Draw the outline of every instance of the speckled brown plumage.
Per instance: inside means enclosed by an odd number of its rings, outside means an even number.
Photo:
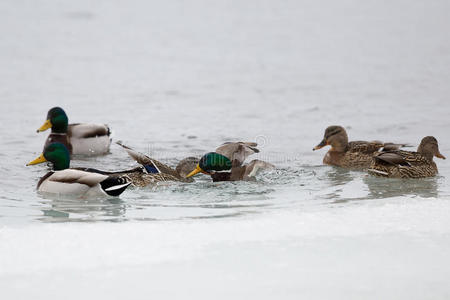
[[[371,165],[373,156],[379,151],[383,151],[384,149],[396,149],[404,145],[401,144],[385,143],[378,141],[356,141],[348,142],[348,137],[344,128],[340,126],[329,126],[325,131],[324,137],[320,144],[316,146],[313,150],[318,150],[330,144],[331,148],[324,157],[323,162],[325,164],[347,168],[360,169],[366,169]]]
[[[416,152],[405,151],[397,150],[377,153],[374,157],[369,170],[369,174],[377,176],[395,178],[419,178],[432,177],[439,173],[436,163],[432,160],[434,156],[444,159],[446,158],[439,152],[438,143],[434,137],[428,136],[423,139]]]
[[[323,160],[324,164],[332,165],[347,168],[351,168],[364,169],[369,167],[371,163],[373,155],[380,149],[384,146],[377,142],[368,142],[360,141],[358,142],[350,142],[348,148],[344,151],[337,151],[332,148],[326,154]]]
[[[147,173],[144,167],[139,167],[125,172],[131,179],[134,186],[142,187],[144,186],[158,184],[156,183],[167,181],[191,182],[195,181],[191,178],[184,177],[195,168],[198,162],[198,158],[189,157],[180,161],[175,169],[174,169],[159,161],[151,158],[144,154],[138,152],[129,147],[124,145],[120,141],[116,143],[124,148],[130,156],[140,164],[144,166],[147,165],[154,165],[159,171],[159,173]]]
[[[192,182],[193,180],[189,178],[181,178],[181,177],[163,173],[156,174],[152,174],[146,173],[143,168],[136,168],[140,170],[137,170],[123,174],[126,175],[131,179],[133,185],[137,187],[144,187],[150,185],[155,185],[161,182],[171,181],[186,182]]]

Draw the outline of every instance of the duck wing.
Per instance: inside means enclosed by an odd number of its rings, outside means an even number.
[[[255,159],[250,162],[246,168],[244,179],[249,177],[253,177],[255,176],[261,171],[266,170],[273,169],[276,167],[272,164],[261,160]]]
[[[74,168],[71,169],[73,169],[88,172],[96,173],[109,176],[125,175],[133,173],[144,173],[144,168],[142,167],[138,167],[131,169],[119,171],[106,171],[100,170],[93,168],[89,168],[78,167]]]
[[[354,152],[358,152],[368,154],[372,154],[379,151],[393,151],[398,150],[403,147],[409,147],[411,146],[407,144],[397,143],[384,143],[380,141],[351,141],[353,142],[349,142],[349,151]]]
[[[410,162],[406,159],[410,156],[405,154],[399,151],[391,151],[389,152],[381,152],[374,156],[374,160],[379,163],[397,166],[411,166]]]
[[[376,152],[385,145],[381,142],[379,141],[370,141],[372,142],[364,141],[351,141],[353,142],[349,142],[349,151],[354,152],[358,152],[360,153],[371,154]]]
[[[69,124],[68,129],[68,133],[69,137],[78,138],[82,139],[83,138],[88,138],[106,136],[110,136],[111,132],[109,127],[105,124],[94,124],[80,123],[77,123],[73,124]]]
[[[86,185],[90,187],[93,187],[109,177],[102,174],[75,169],[64,169],[66,170],[56,171],[48,178],[49,181],[53,181],[63,183],[77,183]]]
[[[237,160],[242,164],[248,156],[253,155],[251,154],[259,153],[259,151],[256,147],[258,143],[248,142],[228,142],[218,147],[215,152],[225,156],[232,161]]]
[[[130,157],[140,164],[145,168],[148,173],[152,173],[156,174],[161,173],[168,174],[174,176],[178,178],[179,176],[177,172],[173,169],[165,164],[153,159],[142,153],[136,151],[129,147],[125,145],[120,141],[117,141],[116,144],[117,144],[126,150]]]

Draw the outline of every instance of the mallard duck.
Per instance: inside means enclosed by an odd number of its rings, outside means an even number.
[[[313,148],[313,151],[318,150],[330,144],[331,148],[326,154],[322,162],[325,164],[347,168],[363,169],[367,169],[370,165],[372,161],[373,155],[382,149],[382,151],[394,150],[407,145],[403,144],[385,143],[378,141],[373,141],[369,142],[365,141],[356,141],[348,142],[348,137],[345,129],[341,126],[329,126],[325,131],[323,140],[318,145]]]
[[[252,160],[248,165],[243,165],[246,158],[251,155],[260,152],[256,147],[258,144],[249,142],[241,142],[233,143],[229,142],[224,144],[217,148],[215,152],[208,153],[203,156],[194,170],[186,176],[189,177],[193,176],[199,173],[210,175],[214,182],[221,181],[236,181],[253,179],[259,170],[274,168],[272,164],[259,160]]]
[[[370,174],[378,176],[396,178],[422,178],[435,176],[438,172],[436,164],[433,160],[434,155],[435,156],[442,159],[446,158],[440,153],[437,140],[432,136],[428,136],[423,138],[416,152],[396,150],[377,153],[374,157],[371,165],[368,171]]]
[[[37,132],[41,132],[51,128],[51,133],[47,138],[44,148],[51,143],[58,142],[64,144],[69,150],[70,154],[81,155],[100,155],[108,153],[111,142],[110,134],[110,130],[107,125],[99,124],[88,124],[82,123],[68,124],[68,118],[64,110],[59,107],[53,107],[48,112],[47,119]]]
[[[131,183],[130,179],[125,175],[107,175],[103,172],[94,169],[70,168],[70,154],[66,146],[61,143],[52,143],[46,146],[42,154],[37,158],[26,165],[33,165],[49,161],[53,164],[53,171],[49,172],[38,181],[37,188],[39,192],[63,195],[69,195],[93,197],[104,196],[119,196]]]
[[[167,181],[193,182],[193,178],[186,178],[188,174],[195,169],[200,159],[193,157],[187,157],[179,162],[175,169],[172,168],[160,162],[134,150],[118,141],[116,143],[125,149],[131,158],[143,166],[127,171],[123,171],[131,178],[133,185],[141,187],[160,182]]]

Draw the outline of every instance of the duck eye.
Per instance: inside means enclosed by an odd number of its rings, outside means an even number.
[[[336,130],[335,130],[329,133],[324,137],[329,138],[330,138],[330,137],[339,133],[341,131],[338,129]]]

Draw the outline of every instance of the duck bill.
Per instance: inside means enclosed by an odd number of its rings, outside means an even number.
[[[203,172],[203,170],[201,169],[199,165],[197,165],[196,169],[195,169],[186,176],[186,178],[188,178],[193,176],[201,172]]]
[[[47,161],[43,154],[40,155],[40,156],[32,161],[30,161],[27,165],[27,166],[32,165],[39,164]]]
[[[52,127],[52,124],[50,120],[48,120],[50,119],[46,120],[42,126],[36,131],[38,132],[42,132]]]
[[[318,150],[328,145],[327,141],[324,138],[318,145],[313,148],[313,151]]]
[[[436,155],[437,158],[446,159],[445,155],[444,157],[439,151]]]

